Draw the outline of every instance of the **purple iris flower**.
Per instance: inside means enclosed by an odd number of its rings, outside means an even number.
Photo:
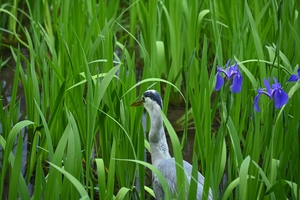
[[[260,112],[260,110],[258,106],[258,101],[261,95],[262,94],[263,94],[267,95],[270,99],[274,99],[275,101],[275,106],[277,109],[280,108],[287,103],[289,98],[287,93],[283,90],[280,84],[274,76],[274,85],[273,83],[271,88],[270,83],[270,78],[266,79],[264,79],[264,84],[266,88],[266,91],[260,88],[258,89],[258,93],[254,100],[254,107],[257,112]]]
[[[295,82],[299,80],[300,80],[300,68],[298,68],[297,73],[298,71],[298,75],[293,75],[295,74],[291,75],[291,76],[288,80],[288,82]]]
[[[233,79],[233,81],[231,86],[230,87],[233,93],[237,93],[241,91],[242,87],[242,82],[243,78],[239,69],[238,68],[238,64],[236,63],[235,65],[231,66],[228,67],[230,61],[228,61],[226,65],[226,66],[225,70],[218,67],[217,68],[217,76],[215,90],[218,91],[224,84],[224,79],[221,75],[221,71],[224,74],[229,81],[232,77]]]

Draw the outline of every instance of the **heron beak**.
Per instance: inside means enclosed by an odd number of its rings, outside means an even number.
[[[139,106],[143,105],[144,102],[142,98],[135,101],[135,102],[130,105],[133,107]]]

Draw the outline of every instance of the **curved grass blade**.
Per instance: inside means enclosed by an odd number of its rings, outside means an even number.
[[[18,191],[19,183],[19,178],[23,178],[21,172],[20,174],[21,169],[22,159],[22,145],[23,141],[21,135],[19,135],[16,152],[16,156],[13,163],[11,163],[12,165],[12,170],[11,175],[9,181],[9,198],[7,199],[12,200],[17,199],[18,192],[15,191]]]
[[[114,160],[130,162],[135,162],[135,163],[143,165],[151,170],[158,178],[163,188],[165,195],[165,199],[171,199],[171,195],[170,190],[166,181],[164,177],[160,171],[155,167],[149,163],[148,163],[144,161],[128,159],[116,159]],[[155,194],[151,192],[150,194],[153,195]],[[148,191],[148,190],[149,189],[145,190]]]
[[[4,180],[6,176],[6,172],[7,170],[8,164],[13,164],[15,158],[14,157],[12,153],[12,148],[16,137],[20,132],[22,129],[30,125],[34,125],[34,122],[28,120],[24,120],[22,121],[17,123],[12,129],[9,133],[7,140],[7,142],[1,135],[0,140],[0,144],[2,147],[4,151],[2,167],[2,169],[0,173],[1,179],[0,186],[0,193],[2,197]],[[20,174],[19,182],[21,191],[20,190],[21,196],[23,196],[25,199],[29,198],[29,194],[28,190],[24,190],[24,187],[27,188],[24,180],[22,176],[22,174]],[[19,173],[21,173],[20,170]]]
[[[87,80],[84,73],[80,73],[80,75],[84,77],[84,80],[81,81],[73,85],[67,89],[67,91],[74,88],[87,82]],[[100,74],[99,74],[91,76],[91,78],[94,82],[95,84],[95,80],[98,78],[102,78],[104,77],[109,73],[102,73]],[[122,83],[124,84],[122,80],[121,81],[117,75],[112,76],[117,79]]]
[[[235,57],[234,57],[237,62],[238,62],[239,66],[249,79],[252,84],[252,85],[254,89],[258,88],[258,83],[256,79],[252,73],[247,69],[249,68],[247,68],[242,64],[245,62],[241,62]]]
[[[266,191],[266,195],[268,195],[275,191],[276,190],[280,188],[278,187],[284,187],[282,186],[287,185],[292,189],[293,195],[296,198],[294,199],[298,199],[298,194],[300,194],[300,191],[298,187],[297,183],[291,181],[285,180],[279,180],[281,181],[277,181]]]
[[[8,136],[5,146],[1,146],[6,150],[4,151],[3,160],[4,162],[2,163],[1,180],[1,184],[3,183],[5,175],[6,175],[6,170],[7,170],[10,153],[11,153],[14,142],[17,135],[18,134],[19,134],[22,129],[30,125],[33,125],[34,123],[34,122],[27,120],[23,120],[25,121],[18,122],[12,129],[9,133]]]
[[[180,89],[170,82],[166,80],[159,78],[148,78],[146,79],[145,79],[132,86],[129,90],[126,90],[128,91],[124,93],[120,98],[121,99],[128,93],[135,88],[140,85],[147,82],[163,82],[172,86],[180,93],[185,102],[186,102],[186,100],[184,96],[180,90]]]
[[[232,181],[231,182],[226,189],[223,195],[222,200],[225,200],[229,198],[232,193],[233,190],[237,187],[240,182],[240,178],[239,177],[234,180]]]
[[[128,192],[132,192],[131,191],[129,188],[123,187],[118,191],[118,192],[115,199],[117,200],[121,200],[125,199],[126,195],[130,193]]]
[[[67,178],[69,179],[71,183],[75,186],[81,196],[81,199],[90,199],[87,192],[86,191],[84,186],[73,176],[68,172],[51,162],[46,161],[48,162],[48,163],[62,174]]]
[[[247,198],[247,179],[249,167],[250,161],[250,156],[247,156],[242,163],[240,169],[240,177],[239,175],[240,181],[240,198],[241,200],[244,199],[246,200]]]

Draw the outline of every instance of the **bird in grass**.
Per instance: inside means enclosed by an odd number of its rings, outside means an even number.
[[[156,167],[162,174],[166,180],[171,192],[172,197],[176,199],[177,189],[176,172],[175,159],[170,156],[167,142],[166,137],[163,126],[163,121],[161,113],[162,106],[163,108],[162,100],[159,94],[156,90],[148,90],[143,93],[141,98],[134,102],[131,106],[138,106],[143,105],[149,114],[151,122],[150,130],[149,135],[149,139],[151,154],[152,165]],[[156,175],[153,175],[153,190],[157,199],[164,199],[164,193],[163,188]],[[199,171],[198,173],[197,195],[196,198],[197,200],[201,200],[204,186],[204,177]],[[188,181],[190,183],[192,168],[191,164],[183,160],[183,164],[185,173]],[[211,189],[209,189],[208,199],[211,200],[213,199]],[[188,200],[188,195],[186,195],[186,196]]]

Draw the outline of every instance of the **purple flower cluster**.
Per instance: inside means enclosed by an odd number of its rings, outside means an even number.
[[[274,99],[275,101],[275,106],[278,110],[280,108],[288,102],[288,94],[283,90],[281,86],[278,82],[276,78],[274,78],[274,85],[273,83],[271,87],[270,84],[270,78],[266,79],[264,79],[264,84],[266,88],[266,91],[265,91],[261,88],[258,89],[258,93],[254,100],[254,107],[257,112],[260,112],[260,110],[258,106],[258,101],[261,95],[262,94],[263,94],[267,95],[270,99]]]
[[[287,93],[282,89],[281,85],[274,76],[274,82],[271,86],[270,82],[270,78],[264,80],[265,89],[260,88],[258,89],[258,93],[254,100],[254,108],[257,112],[261,112],[258,105],[258,101],[261,95],[263,94],[267,96],[271,99],[275,101],[275,106],[278,110],[280,108],[288,102],[289,98]],[[221,75],[222,72],[225,76],[225,78],[229,80],[233,79],[232,84],[230,87],[233,93],[237,93],[241,91],[242,87],[242,82],[243,78],[239,69],[238,70],[238,66],[237,62],[236,64],[232,66],[228,66],[229,64],[229,60],[226,65],[225,69],[224,69],[217,67],[217,73],[215,89],[217,91],[221,89],[221,88],[224,84],[224,79]],[[300,67],[297,71],[299,75],[291,75],[291,76],[288,80],[288,82],[295,82],[300,80]]]
[[[242,82],[243,78],[239,69],[237,63],[235,65],[231,66],[228,67],[230,61],[228,61],[226,65],[226,66],[225,70],[221,69],[222,68],[217,67],[217,77],[215,89],[217,92],[222,87],[224,83],[224,79],[221,75],[221,73],[225,74],[225,77],[229,80],[233,78],[233,82],[230,88],[232,88],[231,89],[233,93],[237,93],[241,91],[242,87]]]

